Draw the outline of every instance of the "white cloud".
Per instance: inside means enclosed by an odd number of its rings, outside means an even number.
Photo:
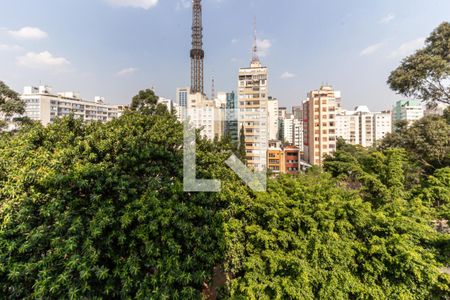
[[[394,20],[396,17],[396,15],[392,13],[389,13],[389,14],[380,19],[379,23],[380,22],[382,24],[387,24]]]
[[[178,0],[176,4],[176,8],[177,10],[186,9],[191,7],[191,0]]]
[[[239,42],[239,39],[235,38],[234,37],[231,41],[232,44],[235,44]]]
[[[296,77],[296,75],[287,71],[285,72],[281,75],[282,80],[283,79],[290,79]]]
[[[270,40],[266,39],[257,39],[258,55],[262,57],[263,57],[267,56],[269,51],[272,46],[272,42]]]
[[[17,58],[17,63],[21,66],[34,69],[56,70],[60,70],[65,68],[69,66],[70,62],[66,59],[62,57],[57,57],[53,56],[49,51],[45,51],[39,53],[29,52],[25,55]]]
[[[364,49],[360,52],[360,56],[363,56],[370,55],[376,52],[380,49],[385,45],[385,42],[380,42],[382,43],[379,43],[371,45]]]
[[[124,77],[133,75],[134,74],[138,71],[138,69],[133,67],[131,67],[123,69],[116,73],[116,76]]]
[[[109,3],[114,6],[123,7],[129,7],[142,8],[147,10],[157,5],[158,4],[158,0],[105,0]]]
[[[425,38],[422,37],[417,39],[406,42],[400,45],[400,47],[395,50],[391,53],[389,57],[392,58],[402,58],[412,54],[413,53],[417,50],[423,47],[425,43]]]
[[[36,40],[43,39],[48,37],[48,34],[40,29],[35,27],[31,27],[27,26],[20,29],[16,31],[12,30],[8,30],[7,32],[12,36],[15,38],[19,39],[23,39]]]
[[[21,46],[15,45],[0,44],[0,51],[20,51],[24,49]]]

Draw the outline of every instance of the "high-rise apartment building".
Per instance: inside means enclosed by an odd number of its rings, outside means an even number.
[[[294,114],[287,113],[284,118],[279,120],[279,125],[280,123],[279,129],[280,133],[279,137],[284,143],[298,147],[303,152],[303,120],[295,118]]]
[[[279,119],[283,119],[286,118],[287,113],[288,115],[287,108],[285,107],[279,107]]]
[[[225,134],[230,137],[233,144],[237,144],[239,141],[239,130],[240,130],[238,122],[238,104],[236,94],[233,92],[226,94],[226,100],[225,123]]]
[[[37,87],[27,86],[20,98],[25,102],[25,111],[24,115],[32,120],[39,121],[44,125],[51,124],[56,118],[71,115],[86,122],[99,121],[104,122],[109,121],[120,116],[126,107],[122,106],[106,104],[104,97],[95,97],[94,101],[83,100],[78,93],[72,92],[53,93],[52,89],[47,86],[41,86]]]
[[[303,120],[303,107],[301,106],[293,106],[292,109],[292,113],[295,119],[299,120]]]
[[[375,144],[377,143],[386,137],[386,135],[392,132],[392,115],[391,111],[381,111],[383,112],[378,112],[374,114],[374,138]]]
[[[221,138],[224,130],[223,124],[224,116],[222,115],[223,111],[222,109],[217,107],[216,101],[207,99],[205,95],[201,93],[197,93],[193,94],[191,92],[188,96],[188,102],[183,114],[182,115],[182,121],[189,121],[190,125],[197,129],[201,129],[201,135],[212,141],[216,138]]]
[[[340,106],[340,92],[334,90],[331,86],[322,86],[320,89],[309,92],[307,99],[303,103],[303,112],[304,118],[303,122],[304,130],[304,152],[305,160],[312,165],[321,165],[325,156],[331,154],[336,151],[336,113]]]
[[[352,111],[341,110],[336,116],[336,127],[337,137],[343,138],[347,143],[355,145],[360,145],[364,147],[369,147],[374,146],[376,142],[384,138],[387,134],[391,132],[391,114],[389,111],[385,112],[371,112],[367,106],[358,106]]]
[[[420,101],[414,100],[403,100],[396,102],[396,103],[393,109],[393,125],[395,128],[395,123],[401,121],[407,121],[408,125],[412,125],[416,121],[420,120],[424,115],[425,111],[424,107]]]
[[[269,96],[268,101],[268,113],[269,139],[271,140],[275,140],[279,138],[279,103],[278,99]]]
[[[248,167],[258,171],[262,171],[266,170],[266,160],[268,144],[268,132],[269,128],[268,123],[268,68],[262,65],[257,55],[256,38],[255,39],[253,57],[250,66],[239,70],[239,78],[238,83],[239,91],[238,95],[239,107],[239,128],[243,126],[245,139],[246,157]]]
[[[188,96],[190,92],[190,88],[178,88],[176,94],[176,103],[181,107],[187,107],[188,100]]]

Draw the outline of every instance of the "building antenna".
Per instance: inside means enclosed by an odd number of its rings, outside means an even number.
[[[211,95],[211,100],[214,100],[216,98],[215,83],[215,79],[213,75],[212,80]]]
[[[253,32],[253,41],[252,58],[252,62],[257,62],[259,61],[258,52],[257,38],[256,21],[256,16],[254,17]]]

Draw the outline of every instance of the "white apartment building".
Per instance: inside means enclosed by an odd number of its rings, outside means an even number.
[[[106,104],[104,97],[95,97],[94,101],[83,100],[78,93],[71,92],[53,93],[51,88],[47,86],[41,86],[37,87],[27,86],[21,96],[26,105],[24,116],[36,121],[40,121],[43,125],[47,125],[53,122],[56,118],[70,115],[87,122],[97,121],[106,122],[118,117],[122,114],[126,107],[122,106]]]
[[[279,137],[279,103],[278,99],[270,97],[269,96],[268,103],[268,116],[269,136],[269,140],[277,140]]]
[[[376,142],[384,138],[389,133],[392,131],[391,114],[390,112],[377,112],[375,113],[371,112],[367,106],[358,106],[352,111],[341,110],[336,116],[336,136],[343,138],[348,143],[354,145],[360,145],[364,147],[369,147],[374,146]]]
[[[399,121],[406,121],[409,127],[411,125],[415,122],[423,118],[425,114],[425,109],[421,102],[416,100],[403,100],[396,102],[393,111],[393,124],[395,127],[395,123]]]
[[[205,95],[201,93],[194,93],[196,94],[188,93],[187,107],[178,107],[181,111],[181,121],[189,120],[189,122],[195,129],[201,129],[201,135],[210,140],[214,140],[216,138],[220,138],[223,136],[224,128],[224,109],[220,108],[217,101],[207,99]]]
[[[385,138],[387,134],[392,133],[392,112],[390,111],[381,111],[383,112],[378,112],[374,114],[374,140],[375,144]]]
[[[279,119],[280,125],[280,139],[286,143],[294,146],[298,147],[301,152],[303,152],[303,121],[299,119],[295,118],[294,114],[287,113],[284,119]]]

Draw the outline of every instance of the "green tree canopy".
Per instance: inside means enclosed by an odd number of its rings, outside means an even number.
[[[405,125],[399,126],[396,132],[387,135],[380,145],[380,149],[398,148],[402,148],[406,150],[411,159],[423,168],[426,173],[431,174],[436,170],[450,165],[450,123],[445,117],[435,116],[427,116],[416,122],[410,128]]]
[[[167,108],[165,105],[158,103],[159,97],[155,95],[154,91],[150,89],[142,90],[136,95],[132,98],[132,102],[130,108],[133,111],[139,111],[150,115],[155,114],[163,114],[168,112]]]
[[[436,240],[436,233],[430,226],[423,207],[420,203],[409,203],[397,195],[398,191],[389,192],[388,186],[376,187],[384,190],[390,201],[382,205],[372,205],[366,191],[350,189],[342,186],[327,174],[315,173],[297,177],[284,177],[269,181],[269,193],[263,193],[239,203],[226,227],[227,255],[226,269],[232,278],[227,295],[234,299],[429,299],[449,296],[449,278],[440,272],[441,263],[437,261],[438,252],[429,245]],[[391,158],[390,164],[395,166],[397,158]]]
[[[446,298],[449,294],[449,277],[439,271],[448,257],[442,249],[448,249],[449,237],[434,230],[431,224],[433,214],[426,204],[438,201],[443,208],[447,207],[446,171],[438,172],[422,184],[427,190],[420,193],[420,182],[411,183],[408,156],[404,150],[370,151],[340,143],[336,156],[326,160],[326,174],[317,169],[306,175],[269,180],[268,193],[252,193],[225,164],[233,149],[226,141],[210,142],[197,138],[197,178],[222,180],[222,191],[218,193],[184,193],[183,188],[183,126],[170,114],[150,113],[144,109],[130,112],[112,122],[85,124],[72,118],[64,118],[47,127],[32,123],[15,134],[0,136],[0,294],[7,299],[196,299],[218,292],[221,298],[244,299],[415,299]]]
[[[23,114],[25,111],[25,103],[19,98],[19,94],[14,91],[7,86],[3,81],[0,81],[0,113],[7,117],[11,117],[15,114]],[[5,121],[0,120],[0,129],[6,125]]]
[[[434,104],[440,102],[450,104],[450,23],[444,22],[432,32],[432,34],[427,38],[425,48],[419,50],[414,54],[404,59],[399,67],[391,73],[388,83],[393,90],[407,97],[411,97],[422,100],[430,104]]]
[[[220,206],[227,196],[183,193],[182,178],[182,126],[170,115],[149,115],[141,113],[130,113],[107,124],[97,123],[86,125],[71,118],[59,120],[45,128],[38,124],[2,139],[0,145],[0,294],[9,299],[114,298],[134,299],[165,298],[198,299],[202,289],[211,279],[213,267],[221,263],[223,256],[221,230]],[[223,172],[230,178],[230,171],[216,163],[221,155],[213,146],[199,145],[199,175],[208,178],[212,172],[218,176]],[[230,190],[240,188],[234,183]],[[243,191],[229,195],[243,195]]]

